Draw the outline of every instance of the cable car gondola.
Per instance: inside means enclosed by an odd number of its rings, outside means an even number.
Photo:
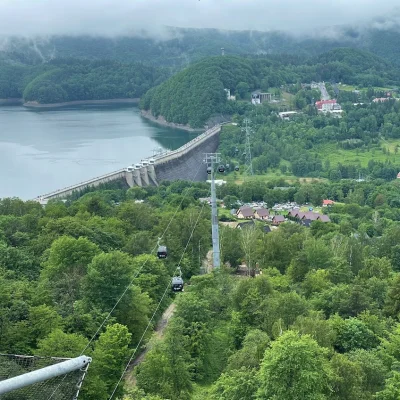
[[[182,276],[177,276],[172,278],[171,287],[174,292],[179,292],[183,291],[184,283],[182,278],[180,277]]]
[[[220,173],[224,173],[225,172],[225,168],[224,165],[220,165],[218,168],[218,170]]]
[[[211,167],[207,167],[207,174],[211,175],[212,171]]]
[[[157,255],[159,259],[163,259],[167,258],[167,247],[165,246],[159,246],[157,253]]]
[[[239,171],[239,169],[240,169],[238,165],[236,166],[235,167],[235,171]]]

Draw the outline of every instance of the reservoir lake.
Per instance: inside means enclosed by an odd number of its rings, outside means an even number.
[[[108,173],[138,162],[153,155],[155,151],[176,149],[195,137],[197,133],[189,133],[185,131],[161,126],[144,119],[136,106],[100,106],[96,105],[47,110],[30,109],[20,106],[0,106],[0,198],[9,197],[18,197],[25,200]]]

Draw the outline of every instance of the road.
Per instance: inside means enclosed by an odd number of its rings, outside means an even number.
[[[320,92],[321,92],[321,100],[330,100],[330,97],[327,90],[324,82],[322,82],[318,84]]]

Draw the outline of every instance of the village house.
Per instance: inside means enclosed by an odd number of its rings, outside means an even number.
[[[254,212],[252,208],[247,206],[243,206],[239,208],[236,214],[238,218],[243,219],[255,218],[254,217]]]
[[[320,214],[311,211],[304,213],[304,215],[300,218],[303,220],[308,220],[313,221],[317,220]]]
[[[286,221],[285,220],[284,216],[280,215],[275,215],[272,220],[272,224],[276,226],[278,226],[282,223]]]
[[[335,204],[336,203],[332,200],[326,199],[324,199],[322,205],[324,207],[331,206]]]
[[[290,211],[289,210],[288,217],[290,217],[296,219],[300,224],[304,226],[309,227],[312,222],[318,220],[322,222],[330,222],[330,219],[328,215],[324,215],[313,211],[301,212],[295,209]]]
[[[256,219],[264,220],[268,219],[269,215],[269,210],[264,208],[260,208],[255,210],[254,215]]]
[[[336,99],[333,99],[329,100],[325,100],[317,101],[315,104],[316,108],[321,111],[329,111],[335,109],[336,104],[337,106],[337,101]]]
[[[298,209],[292,209],[294,210],[290,210],[288,213],[288,217],[298,218],[297,217],[297,216],[300,212],[300,210]]]

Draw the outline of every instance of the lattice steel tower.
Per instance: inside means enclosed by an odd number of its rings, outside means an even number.
[[[248,119],[244,120],[245,125],[242,129],[243,133],[244,131],[246,135],[245,153],[245,157],[246,173],[249,175],[253,175],[252,159],[251,154],[250,138],[252,131],[250,126],[250,122],[252,122]]]
[[[204,161],[207,165],[207,171],[211,178],[211,197],[212,219],[212,233],[213,255],[213,265],[214,269],[220,268],[220,252],[219,233],[218,216],[216,196],[215,175],[216,169],[218,165],[221,161],[220,153],[206,153],[205,156]]]

